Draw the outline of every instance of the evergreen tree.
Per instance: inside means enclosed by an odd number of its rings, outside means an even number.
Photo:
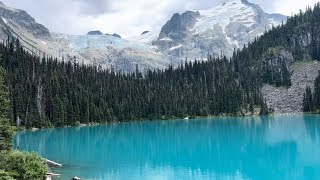
[[[320,71],[319,74],[315,81],[314,88],[315,88],[314,93],[314,104],[315,108],[319,110],[320,108]]]
[[[314,112],[314,104],[312,92],[310,87],[308,85],[306,88],[306,91],[304,95],[303,104],[303,108],[304,112]]]
[[[0,66],[0,152],[6,150],[10,150],[12,147],[13,130],[11,126],[10,127],[9,117],[8,119],[9,115],[10,104],[8,91],[6,86],[5,85],[5,80],[4,82],[5,77],[5,73],[4,69]]]

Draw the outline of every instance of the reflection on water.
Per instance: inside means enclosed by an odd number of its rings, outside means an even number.
[[[209,119],[199,120],[158,121],[114,124],[92,127],[58,129],[33,132],[23,132],[16,134],[15,145],[25,150],[38,152],[45,157],[64,164],[64,168],[54,170],[63,174],[62,180],[76,176],[88,179],[130,179],[134,180],[147,179],[253,179],[261,180],[266,179],[320,179],[320,117],[315,115],[307,116],[281,116]]]

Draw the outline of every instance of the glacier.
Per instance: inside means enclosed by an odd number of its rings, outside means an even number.
[[[260,7],[245,0],[229,0],[217,6],[203,10],[195,10],[187,11],[181,14],[176,13],[172,17],[160,30],[146,31],[139,35],[125,39],[106,34],[94,35],[70,35],[50,32],[47,28],[37,22],[28,14],[24,11],[6,6],[0,2],[0,12],[2,15],[0,19],[0,24],[1,28],[0,35],[0,40],[6,40],[8,34],[19,38],[25,48],[35,54],[42,56],[52,56],[65,61],[76,61],[82,64],[98,66],[105,68],[110,68],[124,72],[134,72],[137,64],[142,73],[152,69],[163,69],[171,65],[176,66],[187,59],[187,61],[196,59],[201,60],[206,60],[209,53],[214,56],[225,55],[230,58],[235,48],[239,48],[263,34],[267,30],[286,22],[287,17],[282,15],[265,13]]]

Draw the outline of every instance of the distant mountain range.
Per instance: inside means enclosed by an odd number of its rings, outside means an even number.
[[[124,39],[118,34],[105,34],[98,30],[94,30],[85,35],[72,35],[53,33],[42,25],[37,23],[27,12],[5,6],[3,3],[0,3],[0,13],[1,17],[0,22],[0,39],[6,40],[8,35],[18,37],[26,49],[39,55],[48,55],[66,60],[75,60],[81,63],[88,64],[92,64],[106,68],[113,68],[120,71],[127,72],[133,72],[137,64],[142,72],[148,69],[163,69],[172,63],[175,65],[186,59],[193,60],[195,59],[206,60],[208,54],[231,56],[234,49],[239,48],[251,41],[256,37],[261,35],[267,30],[286,22],[287,17],[279,14],[270,14],[266,13],[257,5],[244,0],[231,0],[210,9],[190,11],[180,14],[176,13],[172,17],[162,28],[159,32],[145,31],[140,35]]]

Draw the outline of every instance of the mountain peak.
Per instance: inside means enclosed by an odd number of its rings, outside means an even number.
[[[0,1],[0,8],[3,10],[1,11],[6,10],[14,12],[22,11],[24,10],[21,10],[14,8],[6,6],[5,4]]]
[[[144,33],[143,31],[141,35],[143,35],[149,33],[151,31],[144,31]]]
[[[222,5],[226,5],[227,3],[230,4],[234,5],[238,3],[245,4],[253,4],[251,3],[247,0],[227,0],[223,2]]]
[[[193,59],[196,58],[205,59],[208,52],[213,53],[213,55],[220,55],[222,49],[226,56],[231,56],[234,49],[239,48],[251,41],[256,37],[262,35],[266,28],[269,29],[282,23],[281,22],[286,20],[286,16],[276,15],[271,15],[264,12],[259,5],[253,4],[246,0],[229,0],[217,6],[205,10],[187,11],[181,14],[174,14],[171,19],[163,27],[160,33],[159,37],[155,43],[161,51],[167,52],[171,55],[182,59],[189,58]]]
[[[90,31],[86,34],[89,35],[103,35],[103,33],[99,30],[93,30],[95,31]]]
[[[46,39],[50,38],[50,33],[48,29],[42,25],[36,22],[34,18],[29,15],[26,11],[14,8],[9,7],[4,4],[0,1],[0,10],[1,18],[6,25],[2,28],[4,28],[9,32],[13,32],[22,31],[32,35],[35,37],[42,39]]]
[[[119,34],[115,33],[111,35],[111,36],[119,38],[122,38]]]
[[[139,64],[139,67],[152,68],[166,67],[169,62],[178,63],[182,60],[189,59],[206,59],[208,52],[214,56],[221,55],[222,51],[226,56],[230,56],[235,48],[239,48],[251,41],[257,36],[262,35],[265,30],[282,23],[281,22],[282,16],[274,14],[267,14],[257,5],[251,3],[246,0],[224,0],[225,2],[217,6],[207,10],[187,11],[183,13],[176,13],[172,17],[161,29],[151,32],[145,31],[141,35],[133,37],[129,39],[119,39],[122,37],[116,33],[103,35],[100,30],[89,31],[86,35],[96,35],[96,37],[58,34],[52,34],[43,26],[35,22],[34,18],[29,15],[25,11],[8,7],[0,2],[0,28],[8,28],[8,32],[17,32],[20,37],[31,37],[32,42],[25,38],[26,44],[30,44],[49,54],[59,56],[74,56],[89,63],[96,62],[105,67],[109,67],[118,64],[119,67],[125,68],[128,72],[135,68],[135,63]],[[133,61],[127,66],[126,62],[128,58]],[[8,37],[3,33],[0,37]],[[149,63],[149,59],[153,59],[152,63]],[[83,43],[88,41],[91,43]],[[106,54],[108,58],[106,62]]]

